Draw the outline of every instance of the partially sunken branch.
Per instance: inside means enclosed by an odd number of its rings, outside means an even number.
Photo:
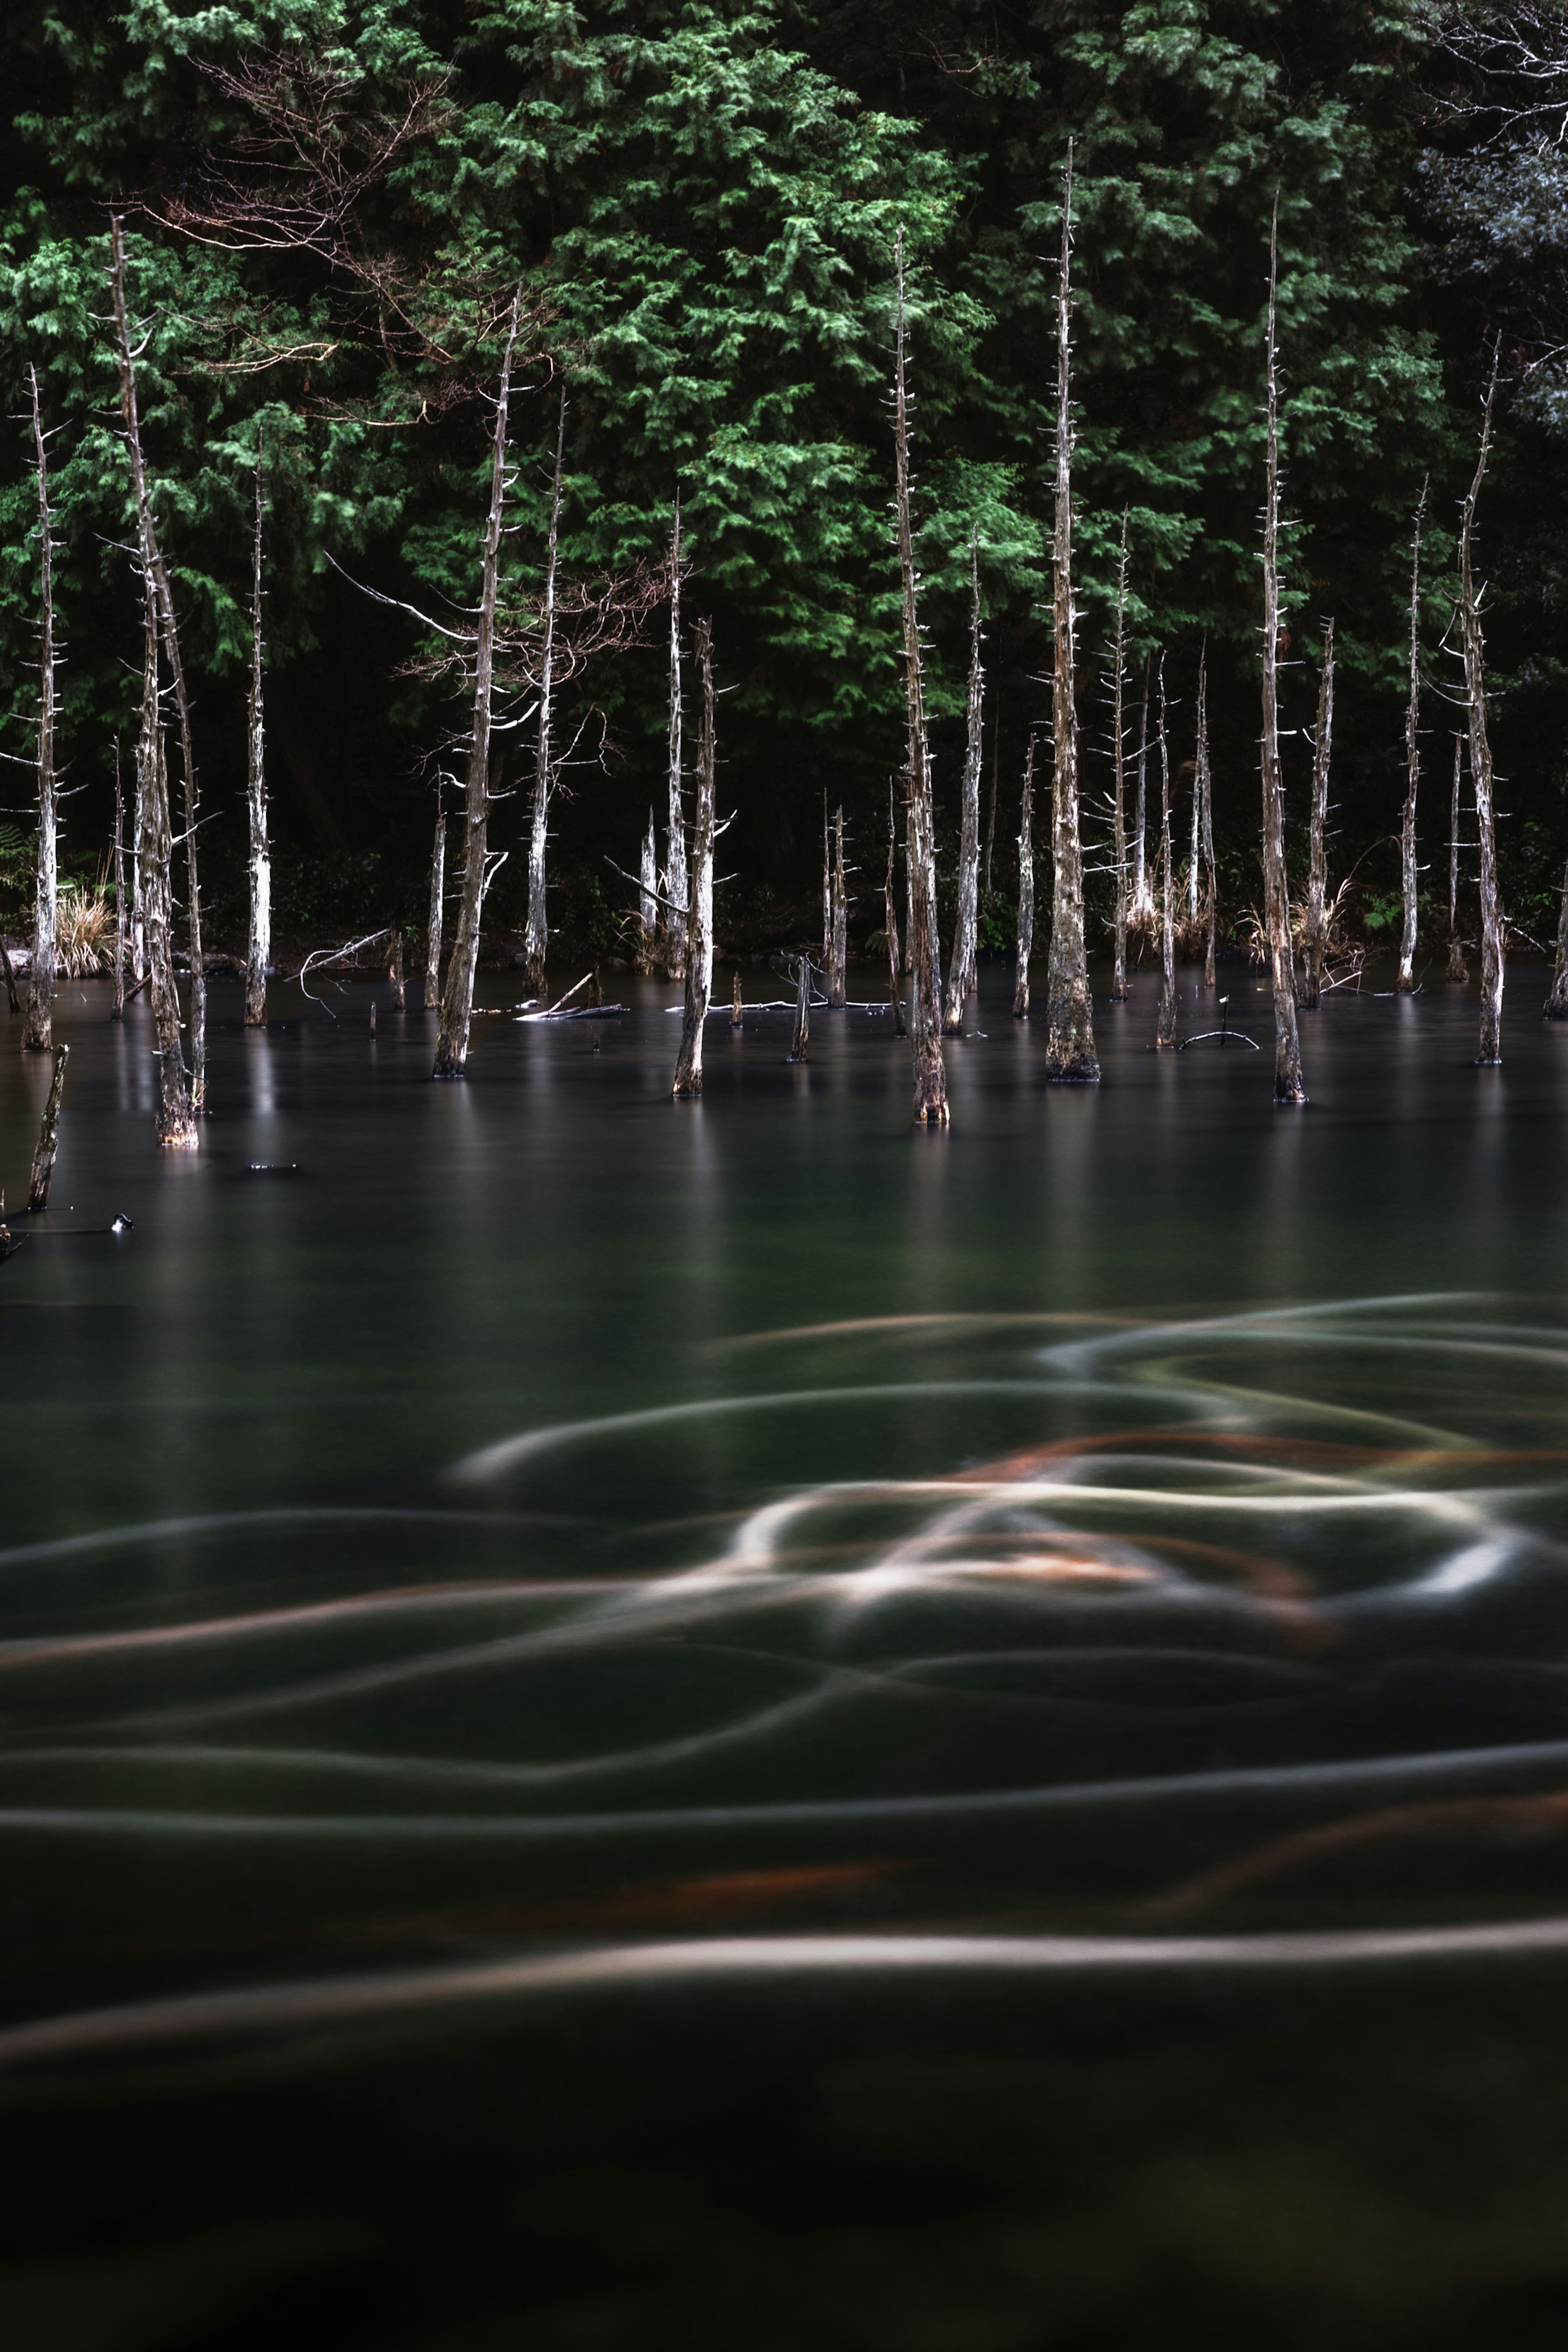
[[[1053,547],[1053,919],[1047,966],[1047,1034],[1046,1072],[1049,1083],[1094,1083],[1100,1076],[1095,1052],[1084,928],[1074,669],[1076,619],[1072,578],[1071,461],[1074,440],[1071,412],[1070,297],[1072,143],[1069,140],[1064,172],[1058,300],[1058,362],[1055,511]]]
[[[51,1013],[57,955],[57,808],[54,745],[56,698],[51,526],[46,445],[36,369],[30,362],[28,375],[40,532],[40,677],[37,744],[38,833],[35,906],[35,940],[21,1050],[47,1052],[52,1045]]]
[[[907,341],[902,230],[895,245],[896,290],[894,420],[896,478],[895,518],[902,587],[902,646],[908,726],[907,772],[909,920],[908,954],[910,980],[910,1028],[913,1070],[913,1114],[916,1121],[945,1126],[949,1118],[942,1043],[942,1015],[931,782],[924,705],[917,583],[912,541],[906,364]]]
[[[1280,467],[1279,447],[1277,341],[1278,202],[1276,198],[1270,235],[1266,358],[1266,479],[1263,526],[1262,724],[1261,745],[1262,818],[1266,925],[1272,962],[1276,1036],[1275,1101],[1284,1106],[1306,1103],[1301,1070],[1283,825],[1283,784],[1279,754],[1278,667],[1281,619],[1279,567]]]

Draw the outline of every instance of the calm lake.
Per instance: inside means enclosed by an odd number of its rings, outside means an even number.
[[[1568,1032],[1540,1024],[1546,971],[1510,971],[1502,1069],[1475,1070],[1475,992],[1335,996],[1302,1023],[1310,1109],[1275,1110],[1267,995],[1229,974],[1230,1017],[1265,1045],[1153,1055],[1154,978],[1122,1009],[1096,999],[1102,1087],[1047,1094],[1043,1029],[1013,1024],[1007,971],[985,971],[976,1037],[949,1046],[950,1134],[910,1129],[909,1055],[881,1013],[817,1013],[806,1067],[787,1066],[788,1015],[710,1023],[704,1100],[672,1104],[676,992],[631,982],[632,1012],[598,1022],[479,1024],[466,1084],[431,1084],[432,1019],[363,985],[313,1005],[279,991],[268,1034],[244,1034],[238,982],[215,980],[203,1150],[159,1159],[146,1013],[111,1028],[104,986],[67,983],[56,1028],[72,1045],[52,1209],[0,1271],[0,1834],[4,1847],[0,2326],[26,2352],[331,2344],[417,2352],[972,2352],[1561,2346],[1568,2311]],[[20,1202],[47,1073],[16,1055],[0,1062],[0,1174]],[[1182,1031],[1218,1017],[1184,973]]]

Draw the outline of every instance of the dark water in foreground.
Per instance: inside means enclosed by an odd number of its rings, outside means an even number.
[[[425,1015],[366,1022],[368,990],[244,1037],[237,990],[215,989],[211,1120],[194,1162],[154,1154],[144,1030],[110,1031],[100,990],[67,991],[71,1061],[54,1213],[0,1275],[0,2329],[26,2352],[137,2352],[163,2346],[898,2352],[1562,2345],[1568,2299],[1568,1036],[1540,1026],[1541,971],[1515,971],[1503,1070],[1475,1071],[1473,998],[1336,999],[1306,1024],[1310,1111],[1276,1113],[1266,1055],[1148,1053],[1153,1001],[1100,1018],[1103,1088],[1049,1097],[989,974],[980,1038],[952,1050],[952,1133],[910,1131],[908,1060],[872,1015],[821,1019],[809,1069],[785,1067],[786,1024],[712,1024],[701,1107],[668,1100],[677,1025],[650,992],[629,1020],[490,1030],[462,1087],[432,1087]],[[0,1157],[19,1199],[44,1073],[0,1057]]]

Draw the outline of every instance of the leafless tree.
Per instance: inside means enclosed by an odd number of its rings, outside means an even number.
[[[120,738],[117,732],[114,739],[115,813],[112,864],[116,912],[114,963],[114,989],[111,1020],[124,1020],[127,922],[123,820],[124,816]]]
[[[252,668],[248,709],[247,744],[248,756],[247,801],[249,825],[249,924],[246,976],[245,1026],[265,1026],[267,1016],[267,975],[270,956],[270,863],[265,779],[265,721],[263,690],[262,571],[263,560],[263,452],[258,431],[256,471],[253,556]]]
[[[638,926],[637,961],[638,970],[647,974],[653,971],[656,959],[658,925],[658,877],[655,817],[650,805],[647,831],[641,846],[639,874]]]
[[[977,904],[979,861],[979,806],[983,741],[984,669],[982,665],[981,594],[977,528],[972,538],[972,604],[966,755],[963,772],[957,909],[944,1011],[944,1030],[951,1034],[962,1034],[964,1005],[977,986]]]
[[[1309,891],[1304,940],[1304,974],[1300,1001],[1303,1009],[1320,1009],[1323,962],[1327,943],[1327,891],[1326,839],[1331,766],[1334,671],[1334,625],[1331,617],[1323,623],[1323,645],[1317,719],[1313,738],[1312,792],[1309,828]]]
[[[1162,928],[1162,983],[1157,1015],[1156,1045],[1159,1050],[1173,1050],[1175,1045],[1176,1005],[1174,958],[1175,906],[1176,894],[1171,820],[1171,786],[1168,721],[1164,677],[1164,652],[1162,648],[1157,663],[1158,730],[1162,790],[1161,798],[1160,896]]]
[[[28,375],[40,538],[40,672],[37,733],[38,836],[35,895],[35,937],[22,1044],[23,1052],[48,1052],[52,1045],[52,1003],[55,979],[58,897],[58,818],[55,763],[56,668],[52,522],[49,502],[46,434],[43,426],[36,367],[29,362]]]
[[[1460,546],[1460,621],[1468,710],[1470,769],[1478,820],[1481,944],[1480,1018],[1479,1065],[1490,1066],[1501,1061],[1500,1025],[1504,974],[1504,921],[1500,898],[1497,868],[1493,766],[1489,737],[1481,598],[1474,579],[1475,515],[1489,457],[1501,340],[1494,344],[1492,365],[1484,401],[1480,444],[1476,472],[1461,509]]]
[[[1553,979],[1543,1009],[1542,1018],[1552,1021],[1568,1019],[1568,870],[1565,871],[1557,936]]]
[[[546,858],[549,806],[553,781],[552,733],[556,612],[556,584],[567,403],[563,378],[560,389],[557,433],[547,545],[539,676],[535,774],[530,849],[525,951],[528,985],[537,993],[543,991],[547,954]]]
[[[913,1112],[916,1122],[946,1125],[949,1118],[942,1042],[940,955],[937,925],[931,778],[923,697],[923,677],[912,538],[903,237],[900,229],[895,243],[896,298],[894,412],[896,529],[902,584],[902,646],[908,722],[906,802],[908,814],[907,861],[910,910],[908,952],[910,979],[910,1024],[914,1076]]]
[[[1419,583],[1421,543],[1428,484],[1424,483],[1413,526],[1409,642],[1409,690],[1405,730],[1407,783],[1401,834],[1403,917],[1400,965],[1396,986],[1400,992],[1413,992],[1415,987],[1414,969],[1418,912],[1418,877],[1416,857],[1416,815],[1420,765],[1419,735],[1420,698]]]
[[[897,908],[894,887],[896,854],[895,785],[889,780],[888,851],[885,887],[885,927],[889,962],[890,1002],[896,1039],[907,1036],[907,1028],[900,986],[900,952]]]
[[[443,927],[445,856],[447,817],[441,803],[441,786],[438,779],[432,859],[426,942],[425,1003],[426,1010],[437,1008],[440,996],[440,967]]]
[[[827,1003],[830,1009],[844,1009],[847,997],[847,872],[845,864],[844,814],[841,803],[836,813],[834,827],[834,859],[830,895],[830,918],[826,985]]]
[[[1194,788],[1202,805],[1202,846],[1207,878],[1205,985],[1211,989],[1216,986],[1217,874],[1213,835],[1213,784],[1207,719],[1206,640],[1200,653],[1197,696]]]
[[[1307,1102],[1301,1071],[1283,819],[1283,783],[1279,755],[1278,665],[1282,620],[1279,572],[1280,478],[1278,415],[1277,317],[1279,204],[1276,196],[1271,222],[1266,355],[1266,476],[1263,533],[1262,717],[1261,760],[1265,918],[1272,963],[1276,1041],[1274,1100],[1279,1104],[1299,1105]]]
[[[1035,738],[1031,730],[1027,744],[1021,797],[1019,851],[1019,883],[1014,1019],[1028,1019],[1030,1001],[1029,965],[1033,949],[1035,917],[1035,881],[1032,838],[1032,811],[1035,756]]]
[[[1128,913],[1129,928],[1141,933],[1152,932],[1157,916],[1149,877],[1147,854],[1147,761],[1152,655],[1146,656],[1142,703],[1134,810],[1131,884]]]
[[[1124,699],[1126,677],[1125,618],[1128,559],[1128,510],[1124,509],[1121,523],[1111,654],[1111,729],[1110,744],[1113,772],[1114,941],[1112,998],[1120,1002],[1127,997],[1126,959],[1130,887],[1125,803],[1125,735]]]
[[[989,899],[993,887],[993,861],[998,793],[1000,737],[999,719],[999,697],[994,699],[992,728],[993,731],[993,770],[984,854],[983,886],[984,896]]]
[[[713,866],[715,826],[715,707],[710,622],[705,616],[696,623],[695,646],[702,694],[702,714],[697,768],[686,936],[685,1001],[681,1040],[674,1085],[676,1096],[697,1096],[702,1092],[703,1032],[711,990]]]
[[[688,883],[682,768],[682,699],[680,628],[680,586],[682,576],[680,508],[679,491],[676,497],[669,562],[670,603],[669,698],[668,772],[667,892],[668,903],[664,961],[669,979],[683,979],[687,961],[683,909],[688,900]]]

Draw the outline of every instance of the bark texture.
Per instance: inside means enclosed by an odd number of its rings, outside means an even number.
[[[1047,1083],[1095,1083],[1100,1074],[1094,1045],[1084,924],[1075,690],[1076,613],[1072,575],[1071,462],[1074,442],[1071,403],[1070,281],[1073,151],[1070,139],[1064,170],[1058,296],[1058,362],[1055,501],[1053,543],[1053,683],[1052,927],[1047,962],[1047,1035],[1046,1063]]]
[[[673,1089],[676,1096],[695,1097],[702,1092],[703,1033],[710,993],[711,973],[715,774],[715,703],[710,622],[705,616],[696,624],[695,641],[702,702],[687,910],[685,994],[682,1035]]]
[[[1035,918],[1035,883],[1032,835],[1032,814],[1035,755],[1035,740],[1032,732],[1027,744],[1021,797],[1020,831],[1018,839],[1019,876],[1016,983],[1013,1014],[1016,1020],[1028,1019],[1030,1005],[1029,966],[1033,950]]]
[[[1416,805],[1420,770],[1419,736],[1420,698],[1419,583],[1421,545],[1427,486],[1425,482],[1414,521],[1409,626],[1409,688],[1405,731],[1407,790],[1402,818],[1401,846],[1403,912],[1400,962],[1396,986],[1398,992],[1415,992],[1414,962],[1417,931]]]
[[[1552,983],[1543,1008],[1542,1017],[1549,1020],[1568,1019],[1568,869],[1565,869],[1556,945],[1555,965]]]
[[[1164,655],[1162,649],[1158,665],[1158,737],[1161,773],[1160,903],[1162,932],[1162,982],[1157,1017],[1156,1047],[1163,1051],[1175,1048],[1176,1005],[1174,952],[1175,880],[1173,854],[1168,721],[1164,680]]]
[[[1129,913],[1130,927],[1142,933],[1152,929],[1156,912],[1149,879],[1147,855],[1147,759],[1152,656],[1146,656],[1142,702],[1132,841],[1132,877]]]
[[[984,856],[983,893],[989,899],[993,887],[993,862],[998,795],[1000,740],[999,733],[999,711],[994,703],[993,717],[993,770]]]
[[[401,928],[395,928],[389,963],[388,974],[394,1008],[400,1012],[405,1010],[405,989],[404,944]]]
[[[900,985],[900,951],[895,889],[896,835],[894,786],[890,781],[887,870],[885,885],[885,928],[889,963],[889,990],[895,1039],[907,1036],[907,1027]]]
[[[170,675],[181,749],[188,955],[190,966],[190,1013],[188,1026],[191,1108],[195,1117],[205,1110],[205,981],[202,939],[197,841],[199,791],[195,758],[190,703],[184,672],[174,600],[166,563],[160,551],[156,567],[157,604],[160,629]]]
[[[1120,542],[1112,651],[1111,707],[1111,752],[1113,767],[1113,845],[1114,866],[1113,961],[1112,998],[1120,1003],[1127,997],[1126,961],[1130,882],[1125,803],[1125,613],[1128,559],[1128,511],[1124,508]]]
[[[844,844],[844,813],[841,803],[836,813],[834,826],[834,857],[830,899],[830,932],[827,971],[827,1001],[830,1009],[844,1009],[847,999],[847,898]]]
[[[1501,1062],[1501,1014],[1504,975],[1504,927],[1497,871],[1493,766],[1489,737],[1484,650],[1479,596],[1474,580],[1475,513],[1489,462],[1501,342],[1496,348],[1483,410],[1482,433],[1476,473],[1462,508],[1460,539],[1460,614],[1466,679],[1470,768],[1479,837],[1481,967],[1479,1066],[1493,1066]]]
[[[62,1043],[55,1047],[53,1075],[30,1172],[27,1209],[31,1213],[47,1209],[58,1145],[58,1125],[69,1047]]]
[[[807,1059],[810,1030],[810,998],[809,993],[810,959],[803,954],[798,960],[795,975],[797,992],[795,1013],[790,1050],[786,1059],[792,1063],[803,1063]]]
[[[682,910],[689,900],[682,772],[682,740],[683,720],[680,639],[680,515],[679,494],[676,499],[670,556],[671,611],[668,770],[667,902],[665,966],[670,980],[683,979],[686,968],[685,919]]]
[[[1455,735],[1451,803],[1449,882],[1448,959],[1446,978],[1451,982],[1465,982],[1468,978],[1458,926],[1460,796],[1465,739],[1462,733]]]
[[[658,919],[658,877],[657,857],[657,839],[654,812],[650,806],[647,832],[641,847],[639,875],[637,969],[646,974],[652,972],[656,962]]]
[[[270,864],[265,780],[265,731],[263,689],[262,572],[263,551],[263,476],[259,444],[256,474],[253,553],[252,667],[247,719],[247,773],[249,922],[247,959],[244,1025],[265,1027],[267,1016],[267,971],[270,958]]]
[[[1201,651],[1197,694],[1195,784],[1202,804],[1202,844],[1206,874],[1206,922],[1205,985],[1211,989],[1216,985],[1217,874],[1213,838],[1213,784],[1208,736],[1206,694],[1206,639]]]
[[[910,983],[910,1025],[913,1070],[913,1117],[917,1122],[945,1125],[949,1118],[942,1043],[942,997],[937,921],[931,778],[923,698],[923,682],[910,509],[903,246],[901,229],[895,244],[896,288],[894,425],[896,476],[895,513],[902,588],[903,662],[908,726],[907,778],[909,917],[908,947]]]
[[[425,990],[425,1001],[427,1010],[438,1006],[440,995],[440,969],[444,905],[444,875],[447,818],[438,802],[435,826],[427,927]]]
[[[115,815],[112,866],[115,894],[116,915],[113,977],[114,986],[111,1020],[124,1020],[127,922],[123,826],[124,816],[120,739],[117,733],[114,740],[115,765]]]
[[[1278,201],[1276,197],[1270,236],[1266,363],[1266,473],[1263,539],[1262,717],[1261,747],[1262,823],[1267,930],[1271,957],[1276,1038],[1274,1100],[1280,1105],[1301,1105],[1307,1101],[1301,1070],[1283,823],[1283,785],[1279,756],[1278,669],[1281,616],[1278,558],[1280,478],[1278,422],[1277,310],[1278,259]]]
[[[137,857],[142,933],[159,1066],[157,1142],[166,1149],[196,1149],[198,1139],[182,1042],[182,1024],[173,966],[171,863],[172,843],[160,690],[160,557],[141,443],[132,352],[126,299],[122,226],[118,215],[110,222],[110,290],[123,429],[137,526],[137,562],[142,584],[144,658],[137,755]]]
[[[1309,830],[1309,890],[1304,944],[1304,971],[1300,1001],[1304,1009],[1320,1009],[1327,922],[1326,825],[1331,767],[1334,670],[1333,620],[1323,624],[1323,646],[1316,728],[1313,740],[1312,793]]]
[[[40,533],[40,672],[37,743],[38,835],[37,859],[34,947],[21,1050],[48,1052],[52,1040],[51,1018],[57,957],[58,876],[58,817],[54,750],[56,703],[54,611],[52,587],[52,546],[46,442],[42,424],[36,367],[29,362],[28,375]]]
[[[744,1010],[740,970],[734,971],[731,1024],[733,1031],[743,1028]]]
[[[524,948],[528,986],[537,993],[543,991],[547,956],[546,867],[549,805],[553,782],[552,750],[552,702],[559,527],[562,499],[566,401],[563,382],[560,398],[547,549],[540,666],[535,772],[530,842],[528,902]]]
[[[957,908],[944,1010],[944,1029],[950,1034],[962,1034],[964,1005],[977,985],[977,930],[979,866],[979,808],[983,743],[984,671],[982,665],[981,597],[977,532],[972,540],[972,604],[966,751],[962,786]]]
[[[484,542],[475,659],[475,688],[465,797],[463,878],[456,936],[442,1001],[442,1017],[433,1071],[437,1079],[461,1076],[466,1064],[489,860],[488,850],[491,710],[499,564],[506,488],[507,431],[511,368],[520,322],[521,291],[513,299],[497,394],[492,442],[491,488]]]

